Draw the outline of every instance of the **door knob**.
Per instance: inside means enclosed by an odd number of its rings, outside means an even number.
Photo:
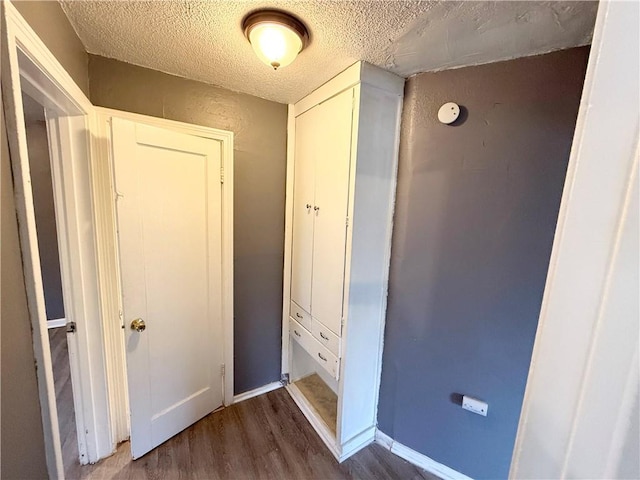
[[[146,329],[146,325],[143,319],[137,318],[138,319],[134,319],[131,323],[131,329],[140,332],[144,331]]]

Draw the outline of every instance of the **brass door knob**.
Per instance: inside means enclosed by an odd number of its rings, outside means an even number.
[[[142,332],[146,329],[146,325],[144,321],[142,319],[138,318],[132,321],[130,326],[132,330],[134,330],[138,332]]]

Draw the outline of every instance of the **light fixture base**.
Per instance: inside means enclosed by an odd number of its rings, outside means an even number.
[[[297,33],[301,40],[302,44],[301,52],[309,44],[309,34],[305,25],[299,20],[290,14],[277,10],[260,10],[249,14],[243,19],[242,26],[245,36],[250,42],[250,33],[253,28],[262,23],[273,23],[285,26]]]

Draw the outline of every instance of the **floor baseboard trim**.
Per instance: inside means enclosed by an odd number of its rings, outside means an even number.
[[[282,387],[283,386],[281,382],[277,381],[249,391],[238,395],[235,395],[233,399],[233,405],[249,399],[272,391]]]
[[[55,319],[47,320],[47,328],[49,329],[62,327],[66,325],[66,318],[57,318],[59,319]]]
[[[394,454],[423,469],[439,477],[444,480],[472,480],[471,478],[418,452],[398,442],[379,430],[376,430],[375,438],[377,443]]]
[[[372,426],[356,435],[349,440],[343,443],[341,451],[342,451],[339,462],[342,462],[372,443],[375,442],[375,433],[377,430],[375,426]]]

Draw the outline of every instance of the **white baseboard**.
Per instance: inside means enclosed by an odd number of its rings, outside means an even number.
[[[232,405],[249,399],[272,391],[282,387],[282,383],[278,381],[279,382],[274,382],[241,394],[234,396]]]
[[[390,451],[392,450],[392,448],[394,441],[393,439],[378,429],[376,429],[375,438],[376,443],[377,443],[382,446],[386,449]]]
[[[55,319],[47,320],[47,328],[49,329],[62,327],[66,325],[66,318],[57,318],[59,319]]]
[[[361,450],[375,441],[375,433],[377,430],[374,425],[358,434],[349,440],[343,443],[339,460],[339,462],[342,462],[348,458]]]
[[[396,441],[379,430],[376,430],[376,442],[396,455],[421,468],[439,477],[444,480],[472,480],[471,478],[418,452]]]

